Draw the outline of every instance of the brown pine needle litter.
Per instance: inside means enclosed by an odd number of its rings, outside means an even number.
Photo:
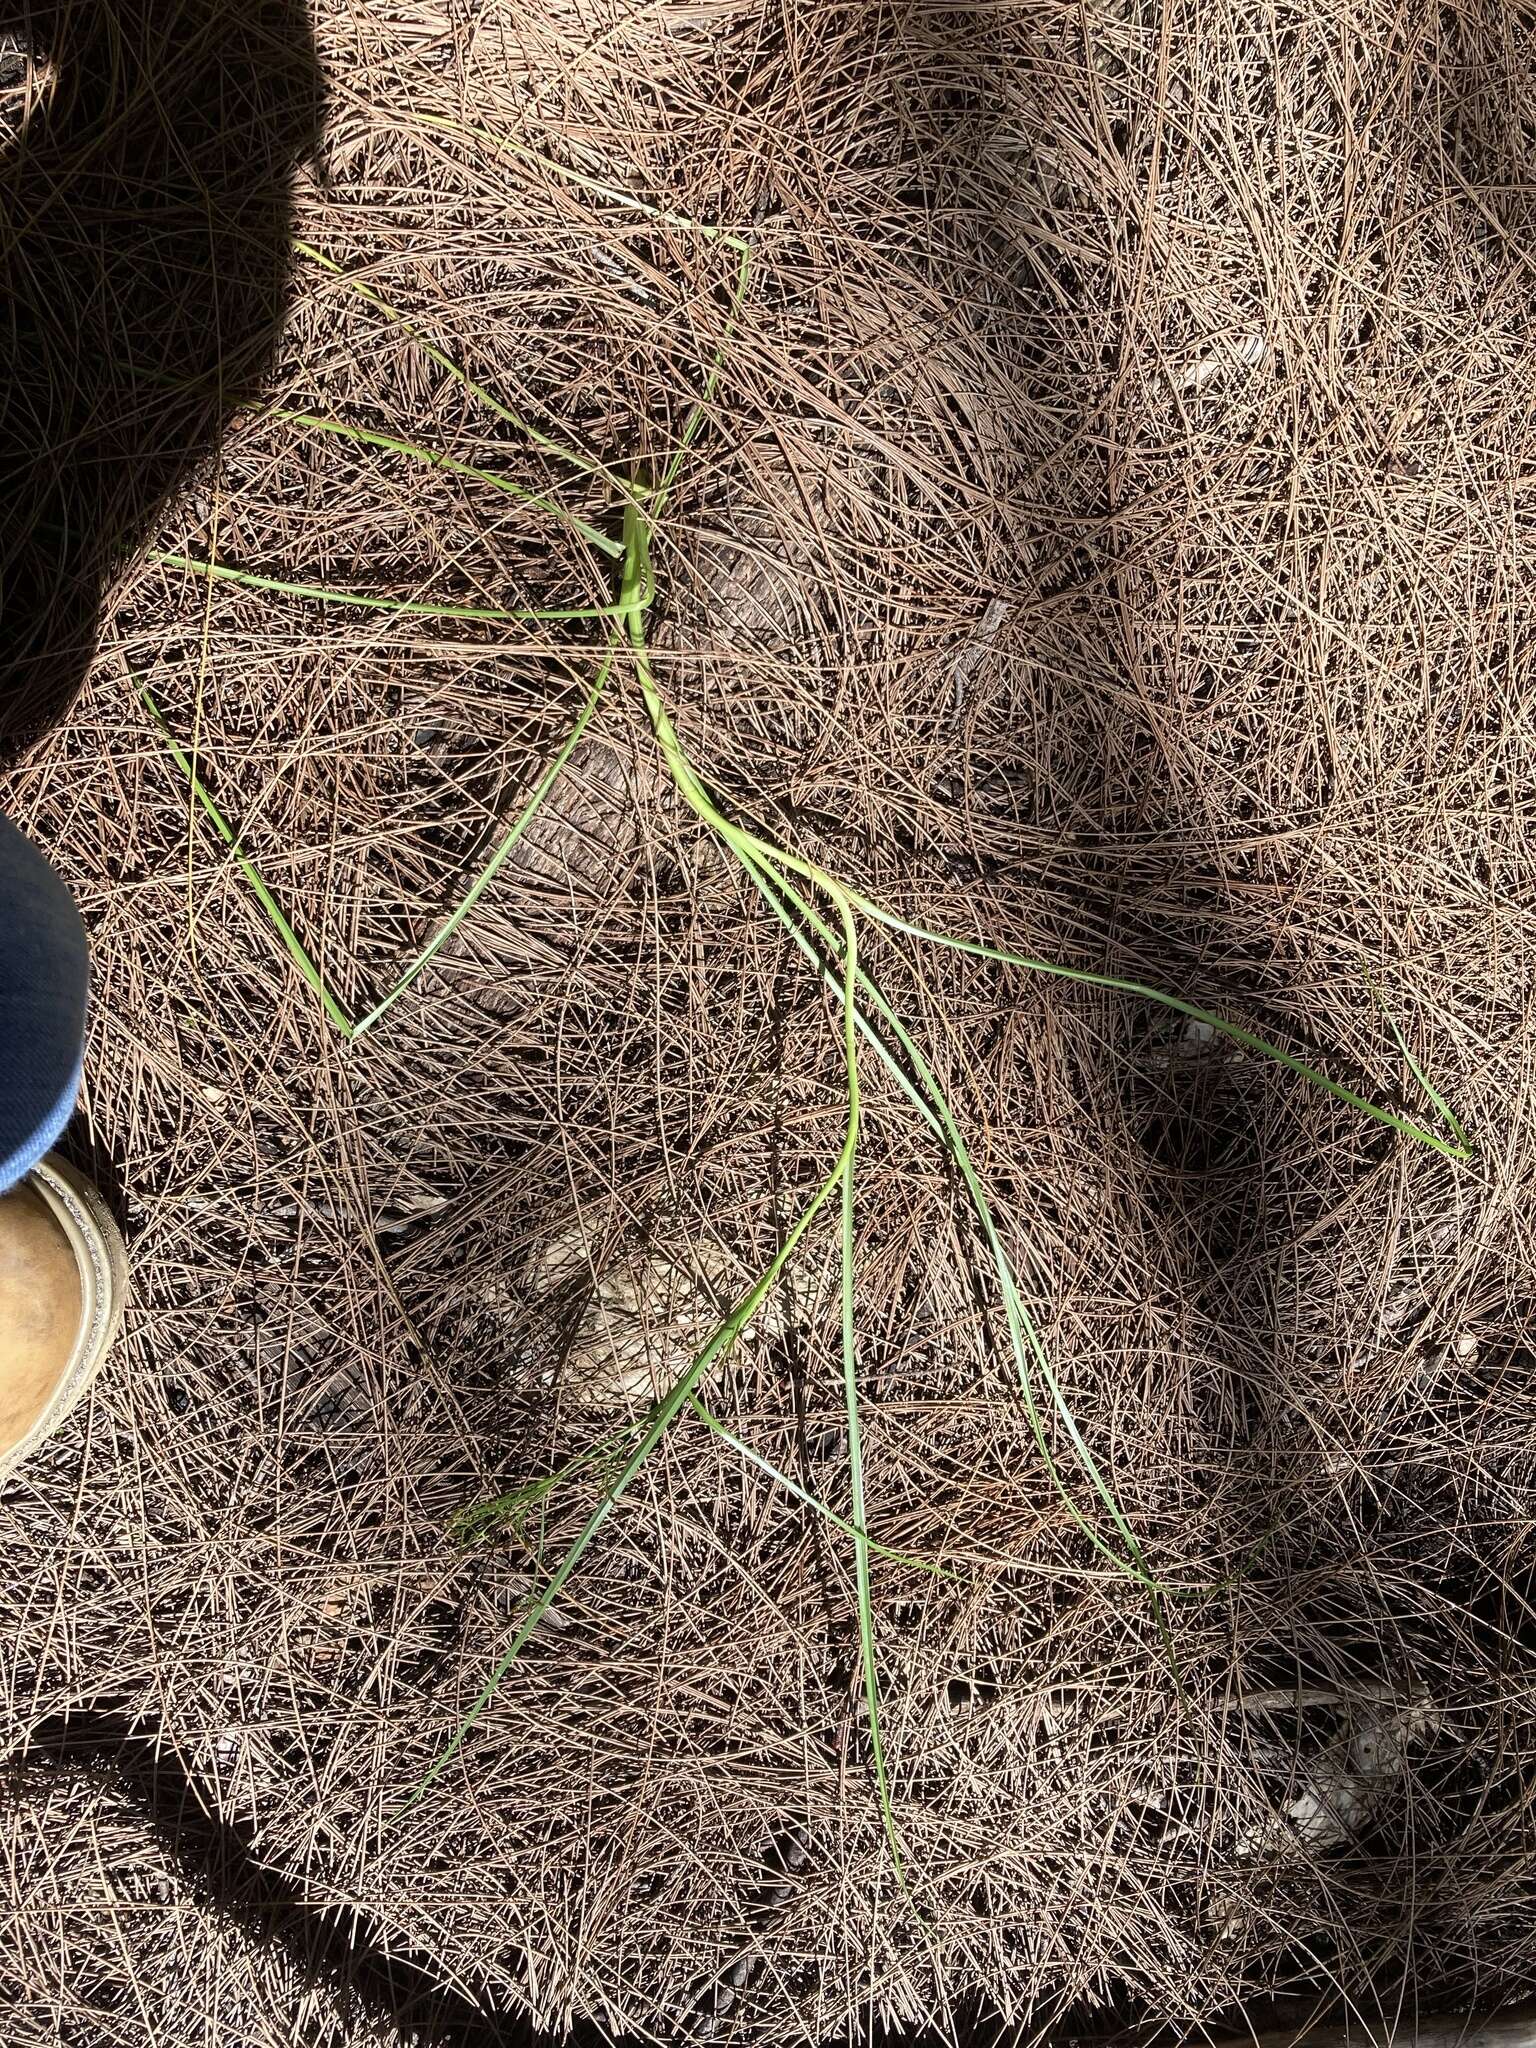
[[[115,581],[85,694],[5,779],[5,805],[59,859],[92,924],[98,984],[82,1150],[127,1208],[137,1313],[100,1395],[3,1497],[9,1741],[111,1705],[101,1759],[37,1747],[3,1808],[10,1872],[0,1982],[23,2040],[358,2043],[390,2036],[375,2000],[305,1978],[290,1941],[248,1937],[166,1836],[142,1768],[103,1768],[131,1726],[294,1895],[476,2006],[648,2037],[789,2043],[971,2010],[1091,2035],[1146,2016],[1184,2031],[1274,1997],[1488,2004],[1530,1988],[1532,1348],[1528,816],[1536,783],[1523,497],[1532,456],[1531,34],[1494,12],[612,7],[361,8],[315,9],[328,115],[296,187],[281,347]]]

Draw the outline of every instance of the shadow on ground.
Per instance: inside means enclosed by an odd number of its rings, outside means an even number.
[[[197,1905],[224,1918],[267,1952],[282,1951],[305,1990],[331,2003],[343,2025],[388,2029],[410,2048],[535,2048],[558,2041],[562,2048],[601,2048],[617,2039],[587,2022],[558,2037],[536,2029],[523,2017],[495,2013],[441,1982],[432,1959],[388,1943],[380,1926],[352,1909],[310,1904],[300,1884],[262,1861],[249,1824],[218,1817],[172,1747],[150,1728],[111,1706],[97,1706],[54,1717],[33,1729],[25,1751],[10,1762],[1,1781],[10,1800],[22,1802],[63,1778],[85,1784],[111,1782],[128,1797]],[[901,2031],[879,2037],[897,2048],[938,2048],[954,2036]],[[972,2031],[957,2038],[992,2042],[1010,2031],[976,2014]]]
[[[10,1791],[19,1798],[46,1776],[110,1777],[128,1792],[197,1903],[231,1919],[252,1941],[285,1951],[306,1987],[330,1995],[349,2023],[389,2023],[415,2048],[522,2048],[541,2039],[525,2022],[491,2013],[438,1982],[430,1960],[385,1946],[379,1929],[362,1916],[310,1905],[296,1882],[261,1861],[249,1825],[216,1817],[171,1747],[112,1708],[92,1708],[50,1720],[33,1731],[25,1755],[10,1767]],[[602,2040],[596,2032],[579,2030],[567,2038],[576,2045]]]
[[[116,570],[148,535],[157,511],[214,450],[226,420],[255,395],[279,334],[290,267],[293,174],[317,137],[322,92],[303,0],[48,0],[32,4],[0,6],[0,92],[9,132],[0,170],[0,325],[7,357],[0,393],[0,573],[0,760],[47,729],[72,703],[95,649],[102,599]]]

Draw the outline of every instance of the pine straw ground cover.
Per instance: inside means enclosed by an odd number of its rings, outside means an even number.
[[[1269,1994],[1342,1988],[1363,2012],[1517,1993],[1531,1980],[1531,1242],[1528,476],[1534,448],[1528,31],[1494,9],[652,6],[323,7],[327,127],[299,193],[292,310],[268,384],[117,586],[86,693],[6,782],[7,806],[59,859],[93,926],[98,991],[82,1147],[124,1200],[138,1297],[127,1340],[91,1407],[4,1494],[6,1723],[14,1741],[87,1705],[155,1749],[291,1898],[489,2007],[661,2037],[815,2042],[848,2023],[948,2017],[971,1999],[1033,2025],[1200,2020]],[[839,1151],[847,1109],[838,1006],[667,778],[626,658],[546,807],[429,967],[360,1041],[335,1029],[177,765],[145,686],[349,1019],[366,1013],[435,934],[569,733],[609,633],[605,622],[485,622],[336,606],[200,575],[177,559],[431,606],[602,610],[615,565],[568,522],[615,537],[613,482],[575,476],[444,367],[444,355],[511,411],[623,477],[664,463],[714,365],[720,377],[657,533],[651,662],[686,749],[731,810],[920,924],[1178,991],[1277,1039],[1376,1101],[1421,1116],[1415,1059],[1472,1129],[1476,1156],[1458,1166],[1201,1026],[1141,1002],[863,930],[863,959],[913,1026],[966,1133],[1079,1430],[1162,1584],[1163,1606],[1092,1550],[1037,1451],[975,1223],[933,1134],[876,1059],[864,1058],[855,1316],[868,1528],[891,1550],[871,1570],[898,1885],[872,1768],[849,1540],[694,1417],[669,1430],[442,1775],[412,1806],[540,1583],[589,1518],[608,1467],[582,1468],[511,1530],[467,1547],[449,1532],[463,1506],[556,1471],[625,1424],[765,1262]],[[219,1910],[135,1770],[54,1759],[15,1772],[6,1804],[8,2041],[361,2042],[391,2029]],[[734,1434],[844,1516],[851,1500],[832,1221],[703,1392]],[[562,507],[301,419],[407,440]],[[717,222],[751,241],[751,285],[732,314],[732,252],[685,222]],[[1073,1505],[1106,1519],[1054,1431]]]

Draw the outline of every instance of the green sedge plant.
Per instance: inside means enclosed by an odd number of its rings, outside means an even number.
[[[542,1557],[544,1508],[560,1486],[598,1483],[599,1499],[543,1582],[456,1731],[406,1803],[421,1800],[453,1760],[602,1527],[675,1424],[689,1417],[848,1538],[853,1551],[863,1705],[874,1784],[896,1880],[904,1887],[902,1852],[884,1740],[872,1587],[874,1558],[947,1577],[946,1567],[881,1546],[869,1532],[856,1341],[856,1237],[862,1058],[875,1058],[910,1105],[957,1176],[980,1236],[1033,1440],[1051,1484],[1092,1550],[1147,1593],[1166,1640],[1165,1599],[1203,1591],[1163,1583],[1079,1428],[1026,1298],[959,1118],[910,1027],[861,960],[860,928],[1139,1000],[1172,1012],[1291,1072],[1404,1138],[1458,1163],[1472,1156],[1468,1136],[1388,1019],[1397,1047],[1439,1121],[1439,1129],[1365,1098],[1271,1040],[1198,1004],[1135,980],[1029,956],[925,927],[895,914],[854,885],[736,816],[684,748],[649,655],[648,618],[657,596],[655,557],[667,505],[707,419],[754,272],[749,240],[651,205],[477,126],[417,115],[420,124],[537,165],[603,203],[719,246],[735,259],[722,336],[674,448],[652,474],[621,473],[553,436],[507,406],[377,291],[319,250],[299,243],[299,254],[346,283],[489,412],[575,476],[603,481],[622,515],[622,539],[500,475],[401,438],[308,411],[273,407],[272,416],[302,431],[346,439],[481,481],[566,524],[575,539],[614,562],[614,598],[607,606],[559,609],[464,606],[343,591],[281,579],[218,560],[162,552],[162,566],[288,598],[385,614],[498,624],[603,622],[607,636],[567,733],[519,812],[430,939],[362,1016],[348,1015],[146,687],[141,695],[201,810],[238,865],[284,950],[341,1037],[355,1044],[375,1031],[471,914],[532,824],[621,672],[638,694],[671,784],[700,826],[737,866],[839,1011],[845,1126],[837,1154],[766,1261],[681,1375],[647,1413],[547,1476],[458,1513],[451,1532],[463,1542],[511,1528]],[[730,1352],[826,1211],[834,1218],[839,1252],[839,1327],[849,1466],[849,1514],[840,1515],[736,1436],[705,1404],[700,1383]]]

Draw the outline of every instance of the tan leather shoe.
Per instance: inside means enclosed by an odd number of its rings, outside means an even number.
[[[64,1419],[88,1388],[119,1329],[127,1294],[127,1263],[121,1235],[95,1188],[57,1155],[50,1155],[13,1190],[0,1197],[0,1481]]]

